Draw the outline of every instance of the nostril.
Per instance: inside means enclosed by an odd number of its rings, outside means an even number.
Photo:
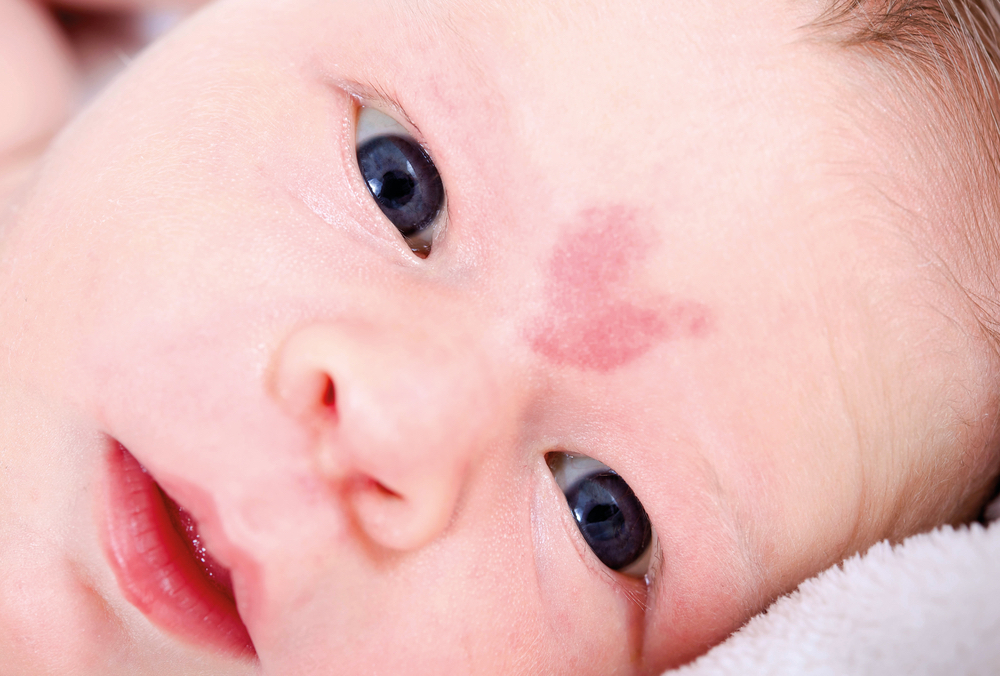
[[[322,397],[322,402],[323,406],[330,409],[334,409],[336,406],[336,392],[334,384],[331,378],[327,375],[326,382]]]
[[[334,372],[321,354],[317,356],[315,347],[308,336],[291,338],[278,354],[273,372],[269,375],[267,388],[287,414],[311,427],[325,427],[337,419],[338,394]]]
[[[381,499],[402,499],[402,495],[388,487],[386,485],[370,476],[364,475],[359,475],[354,477],[350,485],[350,490],[356,495],[364,494]]]
[[[387,487],[379,481],[373,481],[375,491],[384,498],[402,499],[402,495]]]

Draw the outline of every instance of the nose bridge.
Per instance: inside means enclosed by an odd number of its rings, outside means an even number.
[[[446,325],[424,321],[411,323],[315,322],[295,330],[282,346],[276,358],[274,392],[288,412],[313,430],[315,470],[339,495],[362,533],[377,544],[396,550],[416,549],[434,538],[448,526],[468,471],[488,444],[493,418],[501,410],[491,369],[469,332],[461,330],[456,321]]]

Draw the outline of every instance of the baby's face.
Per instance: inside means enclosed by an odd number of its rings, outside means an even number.
[[[914,511],[909,502],[932,450],[979,438],[977,362],[952,290],[933,272],[885,192],[893,135],[863,134],[863,90],[832,47],[799,30],[818,7],[750,2],[585,4],[227,0],[211,7],[146,55],[58,142],[36,185],[4,222],[0,243],[1,513],[0,650],[18,665],[88,673],[377,674],[623,674],[655,671],[698,655],[796,582],[874,540],[962,516],[963,505]],[[583,504],[563,454],[593,458],[618,473],[580,479],[599,490],[592,519],[617,502],[627,521],[612,539],[584,534],[567,504]],[[237,616],[222,584],[207,583],[171,523],[156,485],[196,520],[206,551],[231,574]],[[423,146],[445,190],[440,212],[416,237],[404,238],[370,191],[392,178],[427,202],[400,209],[410,226],[435,214],[433,171],[412,144]],[[362,153],[377,169],[359,169],[358,116],[396,121],[397,151]],[[418,166],[411,182],[377,168],[405,150]],[[407,245],[421,238],[431,246],[422,258]]]

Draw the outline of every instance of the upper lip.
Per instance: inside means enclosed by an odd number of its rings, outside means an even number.
[[[162,491],[152,477],[121,444],[113,443],[107,454],[108,483],[104,507],[105,545],[106,555],[125,598],[158,627],[188,642],[203,645],[241,657],[253,656],[255,652],[248,632],[240,617],[231,591],[225,588],[226,583],[211,579],[192,555],[190,545],[178,531],[169,511]]]

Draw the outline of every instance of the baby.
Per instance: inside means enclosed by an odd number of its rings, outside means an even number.
[[[39,5],[2,0],[1,152],[4,199],[0,230],[0,664],[2,674],[570,674],[654,674],[700,655],[800,581],[874,543],[977,518],[1000,474],[997,243],[997,7],[992,1],[722,0],[715,2],[536,0],[221,0],[202,9],[142,55],[41,153],[69,105],[73,75],[66,47]]]

